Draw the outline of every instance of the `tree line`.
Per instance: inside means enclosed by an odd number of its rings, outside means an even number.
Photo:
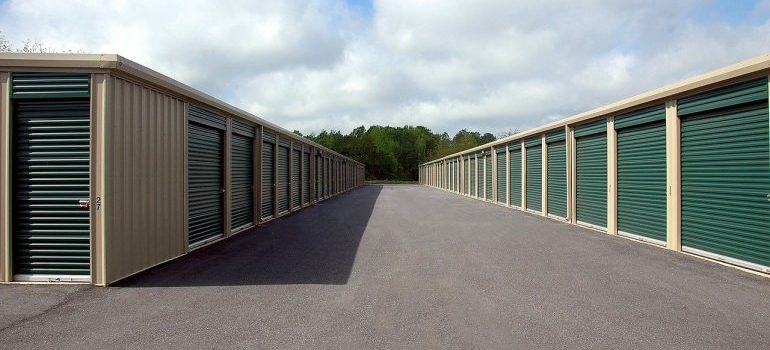
[[[374,125],[367,129],[363,126],[357,128],[348,134],[344,134],[339,131],[323,131],[317,134],[310,134],[305,137],[328,148],[352,158],[366,165],[366,174],[367,180],[383,180],[416,181],[418,177],[418,166],[422,163],[496,140],[494,134],[468,131],[464,129],[458,132],[451,138],[448,133],[435,133],[423,126],[411,126],[395,127]],[[299,131],[294,132],[302,136]]]

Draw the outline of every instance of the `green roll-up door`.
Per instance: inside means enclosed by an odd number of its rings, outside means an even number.
[[[45,275],[87,281],[90,274],[90,210],[80,207],[80,200],[90,200],[89,180],[90,176],[90,104],[88,98],[70,98],[72,99],[15,100],[12,107],[13,143],[12,211],[13,273],[16,280],[34,280]],[[12,79],[17,80],[17,72]]]
[[[261,217],[263,221],[274,217],[275,193],[275,136],[267,133],[263,133],[262,158],[261,173],[262,171],[261,198]]]
[[[493,181],[493,170],[492,155],[488,152],[485,156],[485,162],[486,166],[485,171],[485,175],[486,179],[485,184],[485,196],[487,201],[493,201],[493,191],[492,187]]]
[[[309,204],[311,201],[310,184],[311,186],[310,173],[311,167],[310,156],[310,152],[304,152],[302,177],[303,179],[303,204]]]
[[[470,173],[470,158],[466,157],[465,158],[463,171],[465,176],[463,180],[464,188],[464,194],[468,195],[471,193],[471,189],[470,182],[471,184]]]
[[[459,160],[455,160],[455,192],[459,192],[461,187],[461,171],[460,162]]]
[[[232,224],[233,228],[247,227],[253,225],[254,217],[254,199],[253,186],[254,178],[253,173],[254,165],[253,138],[233,133],[232,138],[231,154],[232,160]]]
[[[770,153],[767,81],[763,79],[726,88],[680,100],[681,136],[682,245],[687,248],[694,248],[704,252],[764,266],[763,270],[770,272],[770,191]]]
[[[478,169],[478,162],[476,157],[474,156],[471,160],[471,181],[472,185],[471,194],[472,196],[477,197],[479,188],[480,188],[479,183]]]
[[[278,176],[278,213],[283,213],[289,210],[289,189],[290,185],[289,162],[289,158],[290,148],[279,143],[278,154],[278,162],[277,166]]]
[[[496,166],[497,182],[497,202],[502,204],[506,204],[507,192],[507,179],[506,172],[507,168],[505,147],[497,150],[496,156],[497,156]]]
[[[331,167],[330,159],[325,159],[324,162],[324,198],[329,197],[330,193],[330,165]]]
[[[512,206],[522,207],[522,155],[520,145],[510,146],[509,149],[510,162],[509,166],[510,182],[511,189],[510,194],[510,202]]]
[[[576,179],[576,217],[578,221],[600,227],[606,228],[607,222],[607,143],[606,120],[602,120],[580,127],[576,128]]]
[[[526,209],[533,210],[538,212],[542,211],[542,147],[539,140],[536,142],[526,143]]]
[[[567,160],[566,153],[566,144],[563,138],[564,132],[561,133],[562,138],[555,138],[547,143],[547,206],[548,214],[562,218],[566,218],[567,214],[567,185],[566,164]]]
[[[195,122],[193,116],[196,110],[191,106],[190,111],[190,122],[188,128],[188,196],[189,200],[188,245],[194,247],[219,238],[223,236],[224,230],[223,218],[224,212],[224,167],[223,156],[224,130],[205,125]]]
[[[666,187],[666,145],[665,122],[665,106],[656,106],[647,109],[616,117],[615,126],[617,133],[617,210],[618,229],[621,234],[628,233],[666,242]]]
[[[323,160],[320,155],[316,155],[315,168],[315,199],[319,201],[322,197],[323,189],[322,179],[323,171]]]
[[[90,74],[59,73],[17,72],[12,74],[11,87],[11,96],[13,100],[30,99],[59,99],[73,101],[78,98],[88,98],[90,95]]]
[[[292,207],[297,208],[301,207],[301,185],[300,181],[302,172],[302,152],[299,150],[293,150],[292,167],[291,175],[292,189]]]

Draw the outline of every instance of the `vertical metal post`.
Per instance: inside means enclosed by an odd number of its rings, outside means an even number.
[[[280,136],[276,131],[275,136],[275,142],[273,146],[273,182],[272,186],[273,188],[273,218],[277,218],[279,211],[279,205],[278,201],[279,193],[280,189],[278,185],[279,183],[279,166],[280,168],[279,152],[278,152],[280,145]]]
[[[544,133],[541,138],[541,215],[546,216],[548,215],[548,207],[547,203],[548,199],[547,192],[548,194],[548,187],[547,183],[548,175],[548,163],[547,165],[548,150],[546,136]]]
[[[666,151],[667,175],[667,248],[676,251],[681,251],[681,152],[681,127],[680,120],[677,114],[677,100],[670,100],[666,102]]]
[[[511,206],[510,196],[512,181],[511,183],[510,165],[511,161],[510,154],[510,149],[508,144],[506,144],[505,147],[506,167],[505,171],[506,175],[506,198],[505,200],[507,208]]]
[[[293,202],[293,198],[295,190],[293,181],[294,153],[294,140],[290,138],[289,144],[288,165],[288,169],[287,167],[289,178],[288,184],[289,189],[287,194],[288,198],[288,204],[289,212],[294,212]]]
[[[609,116],[607,128],[608,137],[607,150],[608,154],[607,161],[608,173],[607,186],[607,201],[608,205],[607,212],[607,234],[616,235],[618,230],[617,229],[617,133],[614,126],[615,120],[615,116]]]
[[[521,208],[524,210],[531,209],[527,207],[526,199],[527,197],[527,175],[527,149],[523,141],[521,144],[522,165],[521,170],[522,168],[522,176],[521,180],[522,188],[522,195]]]
[[[225,217],[223,218],[224,226],[224,236],[227,237],[232,235],[232,161],[232,118],[228,117],[226,120],[226,127],[224,151],[224,182],[223,186],[225,191],[224,196],[224,209],[223,213]]]
[[[262,205],[261,201],[262,195],[262,146],[263,138],[262,139],[263,126],[259,125],[255,127],[256,137],[253,146],[253,168],[254,178],[252,182],[253,189],[253,201],[254,205],[253,216],[253,221],[256,225],[261,223],[261,209]]]
[[[90,185],[90,202],[99,204],[108,198],[105,192],[107,139],[107,119],[110,100],[108,94],[109,76],[105,74],[92,74],[91,99],[91,120]],[[106,211],[112,209],[105,205],[92,205],[90,215],[91,223],[91,253],[90,257],[91,263],[91,280],[93,284],[102,286],[107,284],[107,271],[105,251],[106,243],[105,239],[106,227]]]
[[[568,125],[564,126],[565,147],[567,162],[567,221],[574,224],[575,222],[575,196],[574,198],[575,190],[575,139],[573,131],[574,129]]]

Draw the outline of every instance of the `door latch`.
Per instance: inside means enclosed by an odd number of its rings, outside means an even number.
[[[770,194],[768,194],[767,197],[768,201],[770,201]]]
[[[90,200],[86,199],[87,200],[79,200],[79,207],[85,209],[90,209]]]

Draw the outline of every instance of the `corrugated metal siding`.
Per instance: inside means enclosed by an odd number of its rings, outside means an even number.
[[[189,123],[188,130],[188,243],[192,247],[222,236],[224,232],[224,168],[223,155],[224,133],[220,130],[192,122]]]
[[[736,107],[753,103],[764,103],[767,99],[767,79],[765,78],[730,86],[689,97],[683,98],[678,100],[677,113],[680,117],[713,110],[730,107]]]
[[[300,180],[302,172],[301,170],[302,164],[302,152],[296,149],[292,150],[293,154],[292,163],[291,178],[292,186],[291,184],[292,192],[292,207],[295,208],[301,207],[301,191]]]
[[[617,212],[618,230],[666,242],[666,210],[667,206],[665,110],[657,106],[656,109],[643,111],[631,116],[617,118],[615,124],[617,131]],[[638,124],[640,120],[647,121],[647,124]]]
[[[563,138],[559,141],[553,141],[559,138],[551,138],[551,142],[547,143],[547,206],[548,214],[554,215],[565,219],[567,215],[567,198],[566,151],[566,144]]]
[[[509,148],[510,156],[509,172],[510,176],[510,184],[511,188],[510,195],[510,204],[521,208],[522,204],[522,153],[520,147]]]
[[[485,156],[485,165],[486,163],[485,174],[486,178],[485,185],[486,200],[491,201],[493,200],[493,192],[492,187],[493,179],[492,174],[493,176],[493,170],[492,155],[488,153]]]
[[[247,227],[253,225],[254,217],[254,195],[253,191],[254,181],[254,176],[253,172],[254,166],[253,138],[233,133],[232,138],[231,155],[232,161],[231,165],[232,171],[232,227],[235,228]]]
[[[35,73],[17,72],[11,74],[11,95],[14,100],[23,99],[56,98],[88,98],[90,94],[90,74],[68,73]]]
[[[278,162],[277,166],[278,176],[278,211],[280,214],[289,210],[289,188],[290,184],[289,163],[289,148],[281,144],[278,149]]]
[[[252,139],[256,137],[256,128],[252,125],[236,120],[232,120],[232,133],[247,137]]]
[[[658,121],[665,121],[665,105],[657,105],[622,115],[617,116],[615,119],[614,126],[616,130],[639,125],[646,124]]]
[[[507,179],[506,172],[507,168],[505,147],[501,149],[496,152],[497,160],[496,164],[497,186],[497,202],[502,204],[506,204],[507,188]]]
[[[275,152],[275,136],[268,133],[263,133],[262,158],[262,163],[261,167],[262,171],[261,188],[261,219],[266,220],[274,216],[275,184]],[[268,142],[272,140],[274,142]]]
[[[540,143],[532,143],[526,147],[526,180],[526,208],[532,210],[540,212],[542,209],[542,149]]]
[[[90,199],[89,179],[90,175],[90,103],[88,98],[61,100],[16,100],[13,106],[13,204],[12,209],[13,275],[90,275],[90,211],[79,207],[79,201]]]
[[[580,138],[582,137],[601,133],[606,134],[607,124],[607,119],[601,119],[599,120],[580,125],[575,128],[575,137]]]
[[[607,222],[607,138],[606,133],[598,133],[576,139],[576,217],[578,221],[606,228]]]
[[[311,160],[309,152],[303,152],[303,169],[302,173],[303,183],[303,204],[309,204],[311,201],[311,195],[310,191],[311,187],[310,173],[311,169]]]
[[[682,177],[682,245],[761,265],[770,266],[770,167],[770,150],[767,93],[765,88],[763,101],[756,103],[754,99],[742,105],[728,101],[720,101],[716,93],[705,94],[711,101],[699,101],[695,98],[691,99],[701,113],[682,118],[681,131]],[[740,90],[727,88],[722,96],[727,100],[741,94]],[[743,94],[757,94],[755,86],[747,85]],[[684,105],[685,110],[696,110],[695,106]],[[715,110],[707,110],[705,106],[713,108],[726,107]]]
[[[225,118],[221,115],[216,112],[207,109],[203,107],[194,105],[189,105],[189,114],[188,118],[190,122],[194,122],[198,124],[217,129],[222,130],[227,130],[227,123]]]
[[[184,102],[171,96],[122,79],[111,77],[109,95],[111,102],[105,114],[105,166],[103,206],[105,230],[104,234],[106,282],[112,282],[136,272],[184,254],[187,244],[185,237],[185,180],[185,130],[186,126]]]

